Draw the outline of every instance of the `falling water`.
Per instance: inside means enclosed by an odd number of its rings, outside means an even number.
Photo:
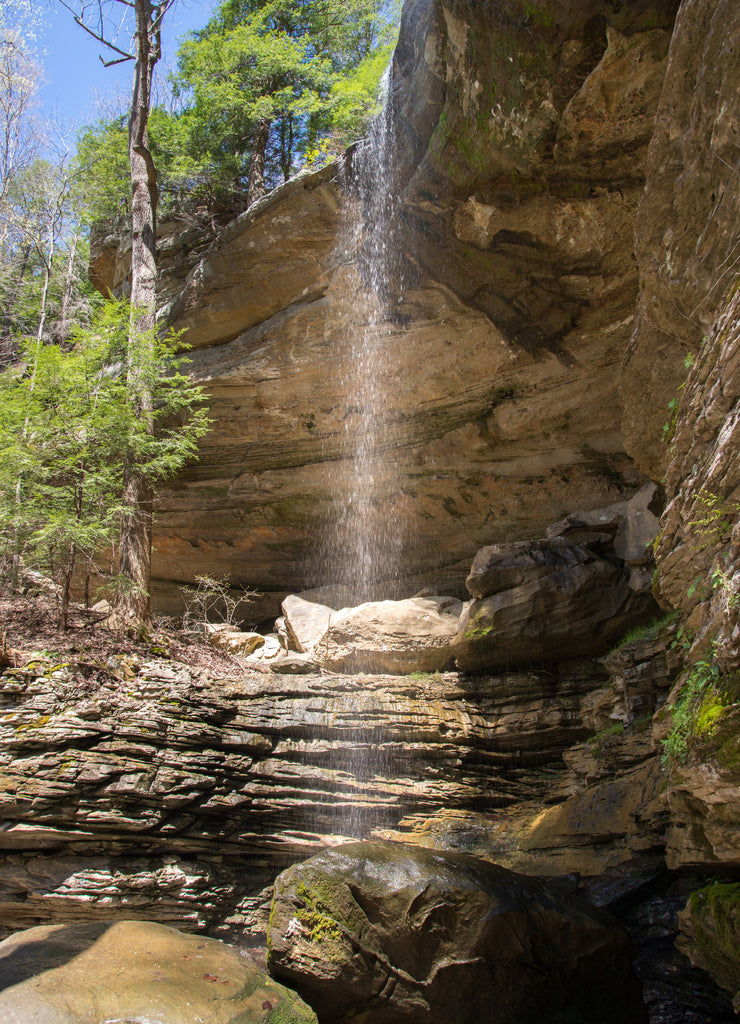
[[[343,185],[346,197],[344,221],[338,242],[342,334],[335,337],[333,352],[339,407],[340,434],[337,457],[326,464],[334,508],[321,547],[322,577],[342,586],[341,604],[355,604],[395,596],[403,565],[403,499],[399,487],[399,388],[402,384],[403,336],[397,313],[402,289],[396,217],[398,193],[393,169],[394,135],[390,103],[385,104],[367,139],[356,148]],[[395,790],[392,748],[382,726],[390,711],[386,699],[365,685],[358,694],[348,694],[346,708],[341,700],[334,706],[334,728],[345,720],[349,727],[334,753],[338,784],[347,800],[339,799],[337,830],[346,836],[366,836],[376,826],[391,823]]]
[[[348,587],[354,603],[397,594],[393,584],[399,578],[404,549],[402,499],[397,486],[398,416],[394,413],[401,372],[399,337],[395,315],[402,287],[395,217],[397,202],[393,163],[393,124],[389,103],[385,105],[368,138],[355,151],[345,185],[349,197],[338,247],[346,269],[346,303],[352,327],[338,342],[336,354],[337,378],[345,404],[342,420],[341,458],[333,465],[331,485],[335,503],[333,519],[323,545],[324,574]]]

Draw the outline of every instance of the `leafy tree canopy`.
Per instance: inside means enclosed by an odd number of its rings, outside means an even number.
[[[378,108],[379,83],[395,43],[401,0],[224,0],[204,29],[192,34],[181,46],[171,84],[178,109],[172,114],[160,106],[152,109],[149,126],[150,147],[158,169],[162,209],[178,205],[183,197],[196,196],[206,202],[248,192],[250,200],[294,174],[303,163],[316,163],[336,153],[362,135]],[[85,185],[93,219],[127,213],[128,198],[125,117],[112,121],[102,121],[84,130],[78,142],[78,172]]]

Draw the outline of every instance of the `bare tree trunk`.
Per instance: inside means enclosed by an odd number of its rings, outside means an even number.
[[[270,128],[270,121],[261,121],[258,126],[254,136],[249,166],[247,193],[247,202],[249,206],[264,195],[266,191],[265,184],[265,156]]]
[[[61,306],[60,317],[60,322],[58,330],[59,336],[62,341],[66,340],[69,334],[69,308],[72,294],[74,279],[74,263],[79,237],[79,232],[76,232],[71,243],[65,276],[64,289]]]
[[[129,120],[129,155],[132,192],[132,238],[131,311],[127,380],[137,418],[143,421],[148,432],[153,432],[152,399],[134,351],[139,345],[132,342],[135,335],[153,330],[156,310],[156,213],[157,191],[156,170],[148,145],[148,122],[153,69],[159,57],[159,28],[160,8],[152,5],[151,0],[135,0],[136,26],[136,64]],[[148,629],[151,619],[150,602],[153,492],[132,451],[124,470],[123,507],[119,552],[119,570],[128,584],[119,594],[116,604],[117,617],[136,631]]]
[[[68,618],[72,580],[76,558],[76,548],[73,543],[69,548],[66,564],[62,570],[62,583],[60,597],[60,615],[59,624],[61,631],[66,631],[68,627]]]

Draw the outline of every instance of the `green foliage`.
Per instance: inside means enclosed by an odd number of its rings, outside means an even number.
[[[669,710],[672,718],[672,728],[663,742],[663,763],[683,764],[687,761],[692,743],[697,744],[707,743],[714,737],[728,709],[736,704],[740,687],[737,674],[722,674],[714,659],[696,663],[689,671],[677,701]]]
[[[663,630],[674,622],[678,614],[676,611],[672,611],[646,624],[634,627],[628,630],[618,643],[611,649],[610,654],[615,653],[631,643],[644,640],[652,640],[657,638]]]
[[[722,498],[714,493],[703,490],[696,496],[692,518],[687,525],[697,535],[700,542],[700,550],[729,540],[732,530],[740,515],[740,503]]]
[[[603,745],[604,741],[610,738],[621,736],[624,734],[625,726],[623,721],[617,721],[601,730],[588,739],[588,743],[594,745],[599,748]]]
[[[133,459],[154,486],[180,468],[196,452],[197,440],[208,429],[202,390],[179,372],[175,337],[161,339],[148,332],[130,332],[128,307],[110,302],[99,312],[91,328],[76,330],[71,350],[35,342],[25,347],[25,362],[0,374],[0,557],[13,566],[21,559],[51,573],[61,589],[63,622],[74,568],[81,566],[86,573],[94,569],[96,553],[114,542],[119,528],[124,466]],[[155,435],[149,434],[146,423],[136,415],[137,389],[148,388],[154,399]],[[131,385],[124,366],[136,365],[135,386]]]
[[[393,5],[372,0],[311,0],[234,2],[225,0],[205,29],[186,41],[180,49],[173,86],[184,105],[178,120],[191,167],[209,178],[217,191],[245,188],[255,154],[263,159],[266,186],[274,186],[294,173],[303,161],[315,164],[359,134],[375,111],[378,86],[396,31],[389,12]]]
[[[379,84],[394,47],[401,10],[397,0],[223,0],[204,29],[189,36],[181,45],[170,81],[177,106],[172,112],[156,106],[150,111],[149,143],[158,171],[160,214],[179,207],[185,197],[207,206],[246,191],[255,156],[263,160],[266,189],[285,181],[303,165],[319,166],[363,134],[379,108]],[[127,123],[124,115],[86,127],[78,138],[75,174],[87,199],[87,222],[130,214]]]
[[[89,224],[102,219],[111,220],[119,216],[130,216],[130,180],[127,119],[124,114],[110,121],[100,120],[94,124],[83,128],[78,137],[74,169],[75,180],[79,191],[85,198],[83,217]]]

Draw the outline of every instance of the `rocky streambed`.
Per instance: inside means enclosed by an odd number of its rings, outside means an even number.
[[[709,976],[696,977],[672,947],[677,913],[689,894],[663,873],[666,811],[659,798],[664,782],[645,720],[666,695],[674,673],[670,627],[602,658],[581,659],[535,670],[469,677],[453,672],[392,676],[377,674],[286,674],[248,669],[227,677],[168,661],[122,657],[98,671],[83,673],[74,656],[63,663],[46,656],[0,674],[0,787],[3,825],[0,834],[0,921],[6,934],[38,925],[102,926],[117,920],[150,921],[229,940],[243,948],[264,949],[273,879],[288,866],[358,836],[390,839],[436,851],[461,851],[532,875],[564,877],[590,899],[632,917],[654,1021],[731,1020],[729,1004],[710,986],[714,1017],[701,1017]]]

